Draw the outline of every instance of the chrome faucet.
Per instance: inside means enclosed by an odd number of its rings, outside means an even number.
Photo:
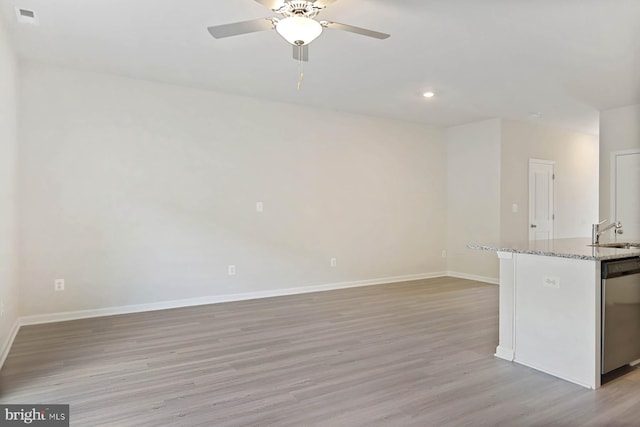
[[[617,233],[621,234],[622,230],[621,231],[622,225],[620,221],[612,223],[600,230],[600,226],[608,220],[604,220],[599,223],[592,225],[592,244],[599,244],[599,239],[600,235],[613,228],[615,228]]]

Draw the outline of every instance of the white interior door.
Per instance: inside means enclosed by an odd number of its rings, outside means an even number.
[[[640,150],[629,150],[631,151],[618,152],[612,153],[612,204],[611,213],[613,217],[611,220],[621,222],[624,235],[619,237],[618,240],[631,241],[640,241]]]
[[[529,163],[529,240],[553,239],[554,217],[554,161],[535,160],[531,159]]]

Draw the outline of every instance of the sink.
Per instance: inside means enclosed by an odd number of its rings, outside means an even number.
[[[602,243],[598,244],[593,244],[588,246],[607,248],[629,249],[640,249],[640,244],[634,243]]]

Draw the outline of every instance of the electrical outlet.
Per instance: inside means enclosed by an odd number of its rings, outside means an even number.
[[[264,210],[264,203],[259,201],[260,202],[256,202],[256,210],[258,213],[262,213]]]
[[[543,286],[549,288],[553,288],[557,289],[560,288],[560,279],[557,277],[549,277],[545,276],[543,280]]]
[[[236,275],[236,266],[234,265],[229,265],[228,268],[228,275],[231,276]]]
[[[56,279],[54,282],[54,290],[57,291],[64,291],[65,289],[65,283],[64,279]]]
[[[330,266],[332,267],[336,267],[337,265],[337,259],[335,258],[331,258],[330,261]]]
[[[0,303],[0,318],[4,316],[4,303],[2,300]]]
[[[447,256],[447,252],[446,250],[442,250],[441,256],[443,257],[441,258],[446,258]]]
[[[518,204],[514,204],[516,203],[512,204],[512,212],[514,213],[518,213],[519,211],[519,209]]]

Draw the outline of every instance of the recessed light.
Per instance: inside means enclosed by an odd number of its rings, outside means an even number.
[[[34,25],[38,25],[39,22],[33,10],[24,9],[16,7],[15,9],[18,22],[28,24]]]
[[[539,112],[532,112],[529,114],[530,118],[535,119],[537,119],[541,117],[541,113]]]
[[[423,93],[423,96],[426,98],[433,98],[435,95],[435,93],[431,91],[430,91]]]

